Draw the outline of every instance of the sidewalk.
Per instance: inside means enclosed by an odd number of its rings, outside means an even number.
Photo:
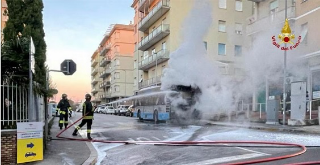
[[[55,136],[61,131],[59,127],[58,128],[59,118],[55,116],[54,121],[51,129],[51,133],[50,138],[51,136],[52,140],[48,142],[48,145],[46,150],[45,151],[44,155],[44,159],[41,161],[26,163],[26,165],[50,165],[54,164],[59,165],[85,165],[94,164],[95,161],[97,156],[94,148],[90,142],[75,141],[63,140],[58,140],[60,139]],[[73,135],[71,135],[74,129],[73,125],[61,135],[67,137],[71,137]]]
[[[285,126],[278,124],[280,125],[271,125],[262,123],[248,122],[235,122],[233,121],[229,122],[211,121],[207,120],[208,125],[209,124],[222,126],[233,127],[238,127],[251,129],[255,129],[271,131],[286,132],[305,133],[311,134],[315,134],[320,135],[320,125],[304,126],[293,126],[283,125]]]

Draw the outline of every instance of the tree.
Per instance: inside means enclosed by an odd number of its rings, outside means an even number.
[[[8,7],[4,14],[8,16],[8,20],[4,29],[4,41],[2,45],[2,64],[6,64],[1,69],[5,68],[2,72],[2,78],[7,79],[21,83],[22,76],[24,81],[23,80],[22,84],[26,83],[28,79],[28,71],[29,51],[30,37],[32,37],[34,42],[35,50],[35,69],[34,80],[38,85],[34,86],[36,92],[43,95],[49,92],[45,90],[46,80],[46,74],[47,66],[45,65],[46,57],[46,44],[44,40],[45,34],[43,28],[43,18],[42,11],[44,6],[42,0],[6,0]],[[16,76],[17,77],[21,78],[17,80]],[[21,72],[21,75],[17,74]]]

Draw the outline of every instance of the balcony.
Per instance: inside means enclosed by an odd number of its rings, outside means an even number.
[[[99,81],[94,78],[91,83],[93,85],[97,84],[98,82]]]
[[[139,4],[138,9],[139,11],[144,12],[144,9],[149,7],[152,2],[156,0],[139,0]]]
[[[99,77],[101,78],[104,78],[110,74],[111,74],[112,70],[111,68],[109,68],[105,69],[102,73],[101,72]]]
[[[91,73],[92,76],[95,76],[98,72],[98,70],[97,69],[93,69]]]
[[[111,45],[109,44],[105,46],[104,46],[100,52],[100,56],[105,56],[106,53],[111,49]]]
[[[169,5],[169,1],[167,0],[161,0],[148,14],[148,15],[143,18],[139,23],[138,25],[138,29],[143,32],[144,32],[153,24],[158,20],[159,20],[161,16],[162,16],[167,12],[168,12],[170,8]]]
[[[108,56],[106,57],[104,57],[100,63],[99,65],[100,67],[104,67],[109,63],[111,62],[111,58]]]
[[[170,34],[169,25],[167,24],[163,24],[161,25],[155,29],[146,37],[139,42],[139,48],[137,49],[144,51],[146,50],[162,39]]]
[[[101,84],[100,85],[99,87],[102,88],[106,87],[110,87],[111,83],[110,81],[105,81]]]
[[[139,70],[141,70],[146,71],[152,67],[156,66],[158,64],[168,60],[169,58],[169,51],[167,50],[161,50],[156,53],[143,60],[139,63]]]
[[[251,35],[260,31],[268,30],[270,28],[281,24],[281,28],[282,28],[283,25],[285,20],[285,11],[284,9],[282,10],[277,12],[272,16],[270,16],[259,19],[255,16],[252,16],[247,19],[247,23],[248,23],[246,30],[247,35]],[[295,8],[294,6],[290,6],[287,10],[287,17],[289,20],[293,18],[295,18]],[[281,29],[279,29],[279,33],[280,31]]]
[[[145,81],[139,83],[139,89],[148,87],[156,85],[161,84],[161,79],[162,75],[160,76],[154,77]]]
[[[98,62],[95,58],[93,61],[92,59],[91,67],[94,67]]]
[[[93,88],[91,92],[94,96],[95,93],[98,93],[98,89],[97,91],[96,88]]]

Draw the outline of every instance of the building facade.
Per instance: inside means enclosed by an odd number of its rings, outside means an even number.
[[[97,67],[92,67],[92,92],[97,100],[101,104],[110,102],[118,99],[127,97],[133,95],[133,56],[134,46],[133,25],[130,24],[128,25],[115,24],[110,26],[103,39],[100,43],[97,53],[94,59],[97,60],[96,66],[93,59],[92,64]]]
[[[317,99],[320,99],[320,47],[318,43],[320,42],[320,38],[316,35],[319,28],[320,28],[320,24],[316,17],[320,15],[320,1],[304,0],[287,0],[287,8],[285,8],[286,5],[284,0],[249,0],[254,2],[253,7],[253,15],[248,18],[248,23],[246,31],[250,40],[249,47],[255,42],[257,38],[261,37],[264,31],[268,31],[271,27],[276,27],[276,29],[281,29],[285,20],[285,12],[287,12],[287,18],[289,22],[292,32],[297,36],[295,37],[301,36],[301,40],[299,46],[295,49],[295,53],[298,53],[297,57],[304,61],[308,65],[309,71],[304,77],[306,77],[307,85],[307,91],[309,91],[309,97],[311,100],[314,99],[311,105],[313,106],[312,109],[316,109]],[[263,101],[258,98],[262,95],[266,95],[263,93],[259,93],[257,97],[258,100]],[[257,102],[254,98],[253,102],[256,103]],[[280,30],[277,31],[280,33]]]
[[[164,69],[168,66],[169,55],[179,47],[181,43],[181,32],[182,26],[195,1],[189,0],[134,0],[131,6],[135,10],[134,25],[135,32],[134,75],[134,91],[154,85],[160,85]],[[252,2],[239,0],[212,0],[214,20],[213,24],[203,42],[212,61],[218,61],[221,65],[221,73],[229,75],[234,75],[240,69],[238,63],[242,63],[242,53],[245,48],[243,44],[244,43],[246,24],[245,25],[246,18],[252,15]]]

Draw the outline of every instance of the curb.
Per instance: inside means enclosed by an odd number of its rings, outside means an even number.
[[[88,147],[90,151],[90,155],[88,159],[83,163],[81,164],[84,165],[94,165],[96,164],[98,155],[96,150],[92,144],[91,142],[86,142],[86,144]],[[79,134],[80,134],[82,138],[86,138],[84,134],[83,136],[82,133],[81,134],[79,130]],[[73,122],[71,119],[70,121],[73,123]],[[76,128],[76,125],[73,126]]]
[[[211,122],[206,123],[209,124],[222,126],[229,127],[235,127],[251,129],[262,130],[277,132],[285,132],[302,133],[315,134],[319,135],[319,132],[315,131],[307,131],[299,129],[293,128],[270,128],[266,127],[250,126],[233,125],[217,123]]]

